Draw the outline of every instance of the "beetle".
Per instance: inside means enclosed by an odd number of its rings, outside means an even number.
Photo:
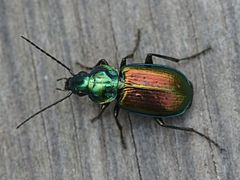
[[[67,69],[72,76],[68,78],[61,78],[57,81],[65,80],[65,88],[57,90],[67,91],[70,93],[61,99],[33,114],[18,125],[17,128],[21,127],[25,123],[37,115],[68,98],[73,94],[80,96],[84,96],[88,95],[91,100],[96,103],[101,105],[101,109],[98,115],[90,121],[93,122],[99,118],[112,101],[116,101],[113,113],[117,125],[120,132],[121,142],[124,148],[126,148],[126,144],[122,132],[122,126],[118,119],[119,109],[121,108],[131,112],[137,113],[148,116],[153,117],[157,124],[162,127],[191,132],[197,134],[204,138],[221,150],[220,145],[206,135],[190,127],[182,127],[164,124],[163,118],[176,117],[185,113],[191,106],[193,98],[193,88],[192,84],[184,74],[173,68],[164,65],[154,64],[153,61],[153,57],[161,58],[170,61],[177,62],[194,58],[202,54],[211,49],[211,47],[206,48],[200,52],[188,57],[182,58],[181,59],[163,55],[151,53],[147,54],[146,58],[144,63],[134,64],[127,64],[127,60],[133,57],[139,43],[140,33],[138,33],[138,39],[135,47],[132,53],[122,59],[119,71],[108,63],[105,59],[100,59],[94,67],[88,67],[79,63],[84,68],[91,69],[90,73],[84,71],[74,74],[71,69],[31,41],[22,35],[21,37],[43,53],[62,66]]]

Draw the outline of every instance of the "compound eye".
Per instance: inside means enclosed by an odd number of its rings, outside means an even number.
[[[67,79],[65,83],[65,90],[69,90],[69,79]]]

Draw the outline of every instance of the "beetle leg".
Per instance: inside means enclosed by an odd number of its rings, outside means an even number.
[[[135,43],[135,47],[134,48],[130,54],[123,58],[122,59],[120,66],[120,68],[126,65],[127,58],[128,59],[133,58],[135,53],[139,46],[141,36],[141,32],[140,29],[138,29],[137,36]]]
[[[157,54],[151,53],[147,54],[145,61],[145,64],[153,64],[152,56],[153,58],[153,56],[164,59],[169,60],[174,62],[178,62],[183,60],[187,60],[195,58],[202,54],[203,54],[208,51],[212,49],[211,48],[210,46],[197,53],[187,57],[181,58],[176,58],[172,57],[159,54]]]
[[[101,109],[98,115],[92,119],[91,120],[92,124],[93,123],[100,118],[103,113],[107,107],[108,107],[110,103],[108,103],[103,105],[102,104]]]
[[[94,67],[102,65],[108,65],[108,62],[104,59],[100,59],[96,65]]]
[[[85,65],[79,62],[76,62],[76,64],[80,66],[82,68],[89,70],[91,70],[95,67],[101,65],[108,65],[108,62],[104,59],[100,59],[102,60],[99,60],[97,64],[95,66],[91,67]]]
[[[154,120],[156,121],[156,123],[161,126],[167,128],[178,130],[186,131],[191,132],[197,134],[202,137],[209,141],[209,142],[213,144],[221,151],[226,150],[222,148],[221,149],[220,145],[209,137],[205,135],[202,133],[201,133],[194,129],[189,127],[183,127],[168,125],[165,124],[162,119],[158,118]]]
[[[120,132],[120,136],[122,145],[125,150],[127,148],[126,143],[124,139],[123,133],[122,130],[123,128],[119,121],[117,117],[118,117],[119,111],[119,106],[116,104],[114,108],[114,117],[116,121],[116,123]]]
[[[122,59],[120,66],[120,70],[123,66],[127,65],[126,64],[127,59],[133,58],[134,54],[132,54],[134,53],[130,54],[123,58]]]
[[[76,94],[81,97],[87,95],[87,94],[79,92],[79,93]]]
[[[57,88],[55,89],[58,91],[67,91],[65,89]]]

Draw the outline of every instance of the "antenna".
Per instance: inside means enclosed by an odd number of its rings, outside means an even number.
[[[64,64],[60,61],[54,57],[44,50],[28,39],[26,37],[22,36],[20,37],[22,38],[32,45],[46,55],[59,64],[68,70],[70,74],[74,76],[74,74],[71,69]]]
[[[46,110],[59,103],[70,97],[72,94],[72,92],[70,93],[66,96],[63,98],[58,100],[52,104],[46,107],[45,107],[32,115],[19,124],[16,128],[17,130],[19,128],[24,124],[37,115]]]

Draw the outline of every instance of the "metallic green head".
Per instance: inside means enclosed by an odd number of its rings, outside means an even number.
[[[67,79],[66,83],[65,84],[65,90],[67,90],[71,91],[75,94],[82,95],[80,96],[88,94],[88,88],[89,78],[89,74],[83,71],[80,72],[72,77]]]
[[[65,90],[67,90],[71,91],[75,94],[77,94],[81,96],[88,95],[91,100],[99,104],[102,104],[109,103],[115,100],[117,96],[119,79],[118,72],[114,67],[107,65],[99,65],[101,66],[94,67],[92,71],[89,74],[83,71],[80,72],[67,80],[65,86]]]

